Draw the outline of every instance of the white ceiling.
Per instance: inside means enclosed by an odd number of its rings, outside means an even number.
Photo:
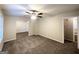
[[[76,5],[74,4],[75,5],[69,4],[70,5],[66,4],[68,5],[64,4],[65,5],[61,4],[39,4],[33,5],[35,4],[28,4],[30,5],[26,4],[3,4],[1,5],[0,5],[4,13],[4,14],[8,15],[17,16],[23,16],[28,14],[24,13],[29,10],[37,10],[44,13],[45,14],[49,15],[53,15],[58,14],[64,12],[73,11],[77,10],[75,11],[79,10],[79,5],[77,3]]]

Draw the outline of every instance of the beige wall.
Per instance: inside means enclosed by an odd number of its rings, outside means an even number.
[[[63,18],[62,20],[61,16],[51,16],[53,17],[48,17],[44,19],[41,19],[39,23],[39,35],[42,35],[43,36],[51,39],[62,43],[64,42],[63,39],[63,28],[62,30],[63,26],[61,25],[63,25],[62,21],[63,23]]]
[[[39,27],[38,25],[39,30],[38,31],[39,35],[42,35],[43,36],[51,39],[57,41],[61,43],[64,43],[64,17],[68,17],[77,16],[79,15],[79,11],[71,11],[73,12],[68,12],[61,14],[59,14],[55,16],[48,16],[42,19],[40,19],[38,23],[39,23]]]
[[[16,17],[16,31],[17,33],[22,32],[28,32],[29,30],[29,19],[28,19],[24,17]]]
[[[15,40],[16,38],[16,17],[10,16],[4,16],[4,42],[10,41],[11,40]]]
[[[79,15],[77,21],[78,21],[77,26],[78,24],[78,43],[77,41],[78,45],[77,46],[79,50],[79,17]]]
[[[4,42],[10,41],[11,40],[15,40],[16,38],[16,33],[23,32],[27,32],[29,30],[28,26],[29,28],[29,23],[26,17],[16,16],[6,16],[5,14],[4,21]]]
[[[35,35],[35,27],[36,29],[35,24],[37,25],[36,22],[36,20],[31,20],[30,18],[29,25],[29,35]]]

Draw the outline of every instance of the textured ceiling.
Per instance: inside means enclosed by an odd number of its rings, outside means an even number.
[[[49,15],[53,15],[65,12],[71,11],[75,11],[79,10],[79,5],[75,4],[77,5],[68,4],[70,5],[66,4],[68,5],[64,4],[35,4],[37,5],[29,4],[31,5],[25,4],[3,4],[1,5],[0,5],[2,9],[4,12],[4,14],[8,15],[17,16],[23,16],[28,14],[24,13],[29,10],[37,10],[44,13],[44,14]]]

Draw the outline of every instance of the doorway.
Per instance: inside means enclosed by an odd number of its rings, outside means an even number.
[[[77,42],[77,35],[78,37],[77,28],[77,17],[68,17],[64,18],[64,42],[68,41],[71,42]]]

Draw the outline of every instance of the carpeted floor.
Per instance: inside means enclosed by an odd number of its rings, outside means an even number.
[[[74,54],[79,53],[79,50],[77,50],[76,45],[76,43],[74,43],[66,41],[65,44],[62,44],[47,38],[40,36],[28,36],[26,32],[24,33],[18,33],[17,35],[17,39],[16,40],[7,42],[4,44],[3,51],[7,51],[7,53],[14,54]]]

